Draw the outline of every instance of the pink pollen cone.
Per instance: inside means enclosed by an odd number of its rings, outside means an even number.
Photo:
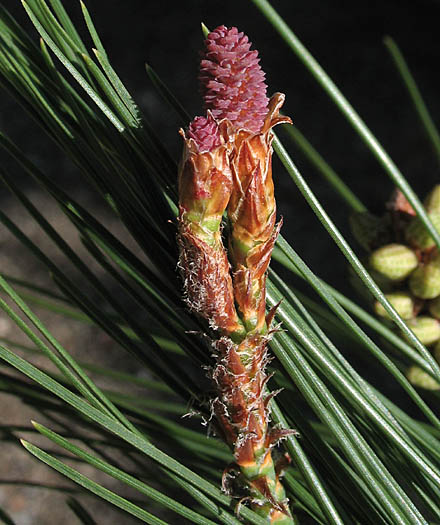
[[[224,26],[220,26],[209,34],[205,42],[205,49],[202,55],[199,78],[202,95],[206,109],[211,111],[214,117],[218,120],[225,118],[229,119],[237,129],[244,128],[256,133],[260,131],[267,113],[268,100],[266,93],[265,74],[259,65],[258,50],[250,51],[251,44],[246,36],[234,27],[228,29]]]
[[[200,153],[213,151],[212,150],[221,144],[218,126],[216,122],[209,113],[207,118],[201,116],[195,117],[189,126],[187,136],[195,141],[198,147]]]

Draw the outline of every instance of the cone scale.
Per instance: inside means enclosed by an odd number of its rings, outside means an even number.
[[[273,332],[270,327],[275,311],[266,314],[266,275],[273,247],[281,225],[276,223],[276,208],[272,175],[272,127],[279,123],[292,121],[278,113],[285,96],[277,93],[270,100],[266,95],[263,72],[259,65],[258,52],[250,50],[251,45],[246,36],[235,28],[221,26],[208,35],[202,56],[200,76],[201,90],[207,112],[206,117],[195,117],[186,132],[180,130],[185,142],[179,172],[179,216],[178,225],[179,265],[184,285],[184,295],[189,308],[208,321],[214,333],[213,346],[216,362],[210,373],[217,394],[211,405],[219,433],[234,452],[235,465],[225,470],[223,489],[246,502],[270,524],[289,525],[295,523],[281,481],[283,470],[287,462],[286,455],[274,462],[273,451],[276,443],[294,431],[269,428],[270,396],[266,393],[268,352],[267,344]],[[229,219],[228,238],[223,244],[221,224],[224,211]],[[247,490],[243,498],[243,486]]]

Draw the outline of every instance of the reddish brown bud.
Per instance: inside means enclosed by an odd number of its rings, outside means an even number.
[[[232,233],[230,241],[230,250],[234,271],[234,288],[235,298],[247,329],[261,330],[265,325],[265,275],[279,228],[275,229],[276,209],[272,176],[272,127],[279,123],[291,122],[290,118],[279,115],[279,110],[284,101],[284,95],[277,93],[270,100],[268,111],[260,133],[252,133],[247,130],[239,130],[235,137],[235,149],[231,162],[233,182],[232,192],[228,206],[228,214],[232,227]]]
[[[228,208],[228,215],[236,231],[235,236],[249,248],[271,235],[275,222],[272,217],[276,207],[275,202],[272,175],[272,136],[271,129],[278,123],[291,123],[290,117],[279,116],[279,110],[284,101],[284,94],[278,93],[271,98],[267,115],[260,133],[252,133],[242,129],[235,135],[235,149],[231,163],[233,182],[232,192]],[[268,233],[268,222],[273,222]]]
[[[180,252],[179,267],[182,274],[186,301],[190,308],[209,321],[211,327],[229,335],[242,331],[242,326],[236,313],[229,265],[221,237],[221,222],[223,213],[229,200],[232,187],[232,176],[229,164],[229,156],[232,145],[228,137],[228,124],[224,121],[218,125],[209,114],[207,119],[192,122],[187,138],[181,129],[181,134],[185,141],[183,154],[179,172],[179,230],[178,239]]]
[[[224,120],[218,127],[214,120],[215,127],[210,127],[212,133],[210,137],[199,132],[206,132],[206,128],[198,128],[193,120],[187,137],[182,129],[180,132],[185,142],[179,173],[179,194],[180,218],[186,220],[197,233],[204,237],[207,242],[213,243],[219,235],[219,229],[222,216],[229,200],[232,187],[232,176],[229,163],[229,157],[232,145],[229,140],[227,126]],[[203,145],[208,144],[212,147],[208,150],[203,151]]]

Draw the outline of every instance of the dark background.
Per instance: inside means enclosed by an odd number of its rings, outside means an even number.
[[[328,97],[251,2],[243,0],[198,0],[182,2],[166,0],[88,0],[87,5],[114,67],[173,155],[177,159],[181,147],[176,116],[159,99],[145,72],[144,63],[149,62],[193,116],[202,112],[197,86],[198,54],[202,41],[200,21],[212,29],[221,24],[234,25],[247,34],[260,54],[270,93],[281,91],[287,95],[284,111],[346,182],[372,210],[380,211],[394,188],[389,178]],[[382,40],[387,33],[396,40],[408,62],[435,122],[440,115],[439,38],[440,2],[435,0],[412,2],[329,2],[325,0],[274,0],[273,5],[328,73],[362,117],[421,197],[439,180],[439,164]],[[346,284],[346,263],[339,251],[313,214],[281,165],[275,162],[274,173],[280,213],[284,216],[283,233],[317,274],[354,296]],[[76,169],[9,96],[2,92],[0,99],[0,129],[11,137],[37,165],[75,195],[78,200],[99,214],[100,200],[92,195]],[[338,227],[351,239],[347,226],[348,208],[295,147],[284,140],[294,160]],[[93,332],[85,332],[82,326],[72,330],[57,320],[44,319],[49,328],[77,356],[106,348],[106,364],[124,367],[119,350],[113,350]],[[50,283],[35,263],[0,227],[0,269],[24,278],[35,277],[37,283]],[[29,506],[32,494],[17,502],[19,490],[0,494],[0,503],[7,503],[16,518],[20,508],[24,508],[20,523],[73,523],[71,514],[50,518],[52,509],[38,493],[39,510]],[[62,217],[4,154],[0,151],[0,165],[15,174],[27,192],[74,247],[80,249],[79,242]],[[33,222],[21,215],[21,210],[6,190],[0,189],[0,206],[45,250],[45,241],[39,238]],[[4,4],[37,41],[38,35],[28,20],[19,0],[7,0]],[[64,4],[90,48],[78,1],[65,0]],[[13,476],[19,466],[25,476],[38,464],[3,453],[1,458],[9,458]],[[35,473],[36,480],[48,475],[47,468]],[[10,403],[11,417],[21,412]],[[0,410],[5,418],[9,404]],[[0,472],[4,468],[6,459],[1,459]]]
[[[202,42],[200,21],[213,28],[221,24],[235,25],[246,33],[260,52],[262,65],[267,74],[269,93],[281,91],[287,94],[285,112],[291,116],[298,127],[364,202],[374,210],[380,210],[392,190],[392,185],[383,170],[320,87],[250,1],[197,1],[93,0],[87,4],[114,67],[176,158],[181,150],[177,133],[178,121],[158,98],[145,73],[144,63],[149,61],[192,115],[202,113],[197,83],[198,53]],[[277,0],[272,3],[343,92],[421,196],[438,180],[438,162],[382,40],[387,33],[397,41],[409,64],[435,120],[440,113],[439,86],[439,38],[440,2],[433,0],[413,2],[392,1],[380,2],[330,2],[323,0],[295,1]],[[339,254],[282,168],[276,165],[275,173],[280,213],[285,217],[284,233],[318,273],[336,284],[345,280],[344,264],[338,264]],[[10,134],[40,166],[55,177],[61,177],[65,186],[77,186],[80,176],[33,123],[5,96],[0,99],[0,125],[2,130]],[[293,146],[289,146],[292,155],[307,180],[339,226],[346,233],[347,210],[331,189]],[[6,7],[38,38],[19,1],[7,0]],[[67,1],[65,5],[79,28],[84,29],[79,3]],[[329,266],[330,257],[336,263]]]

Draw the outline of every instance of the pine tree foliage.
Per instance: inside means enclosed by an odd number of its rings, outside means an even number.
[[[7,135],[7,130],[0,130],[1,153],[14,159],[16,166],[42,187],[64,213],[106,279],[100,279],[16,183],[14,174],[0,169],[2,182],[80,275],[80,283],[71,278],[0,209],[0,221],[50,273],[55,285],[51,290],[7,276],[0,277],[0,307],[31,342],[0,341],[0,390],[16,395],[33,409],[35,421],[25,427],[1,426],[2,440],[13,442],[73,482],[80,494],[88,492],[146,523],[263,524],[267,521],[220,490],[223,467],[233,460],[230,451],[199,422],[210,423],[209,387],[203,368],[213,366],[209,341],[197,335],[207,327],[184,309],[176,266],[176,165],[159,133],[143,115],[113,68],[85,4],[81,5],[92,46],[84,43],[60,0],[29,0],[22,4],[41,38],[39,43],[13,20],[4,7],[0,7],[0,84],[6,94],[16,99],[67,156],[129,234],[131,249],[89,210],[41,171]],[[288,152],[292,143],[302,150],[351,211],[366,211],[365,206],[297,129],[285,127],[273,144],[284,168],[362,282],[365,292],[380,302],[398,331],[323,281],[307,265],[288,240],[280,236],[273,255],[278,265],[268,273],[268,307],[281,302],[275,318],[282,325],[270,343],[273,355],[268,392],[282,390],[271,402],[272,423],[282,428],[295,428],[299,435],[289,435],[276,452],[288,452],[292,460],[283,480],[292,508],[301,523],[340,524],[431,524],[440,520],[440,421],[436,407],[438,392],[428,397],[406,380],[405,369],[413,363],[440,383],[440,366],[395,311],[298,170]],[[440,237],[420,202],[400,171],[334,83],[266,0],[254,0],[249,9],[259,9],[326,92],[378,160],[395,185],[401,189],[440,249]],[[104,354],[101,366],[80,362],[49,331],[30,306],[36,302],[69,318],[95,325],[153,375],[152,381],[106,367]],[[438,150],[438,133],[412,77],[394,41],[386,42],[410,91],[415,107]],[[175,110],[176,127],[189,121],[185,110],[151,67],[146,70],[163,103]],[[155,396],[144,400],[100,387],[100,380],[111,377],[128,386],[141,383]],[[81,523],[99,523],[81,500],[61,483],[58,490],[66,492],[66,503]],[[393,383],[398,394],[391,400],[379,383],[370,383],[355,364],[360,354],[385,382]],[[81,471],[86,464],[117,480],[121,492],[110,490]],[[395,404],[398,397],[407,399],[412,416]],[[38,447],[32,438],[19,442],[20,433],[45,438]],[[46,356],[48,367],[33,365],[33,355]],[[0,518],[6,523],[14,523],[7,511],[0,508]],[[37,421],[51,413],[53,429]],[[124,497],[124,484],[137,496]],[[111,293],[115,283],[122,295]],[[195,418],[181,418],[190,411]]]

